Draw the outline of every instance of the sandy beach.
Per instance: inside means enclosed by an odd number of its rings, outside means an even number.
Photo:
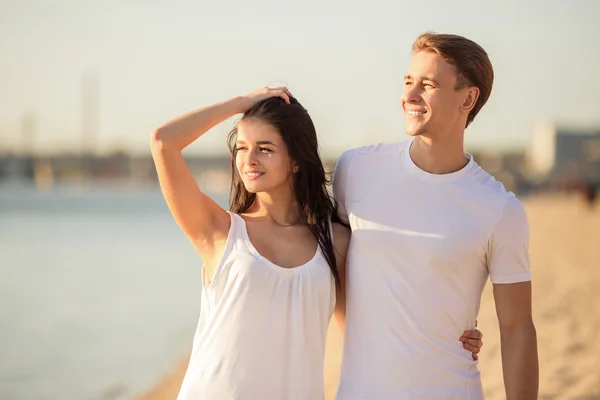
[[[523,201],[529,217],[531,236],[530,249],[533,279],[534,321],[537,329],[540,366],[540,400],[600,400],[600,342],[595,335],[600,335],[600,204],[593,210],[588,209],[578,196],[557,196],[527,199]],[[480,356],[480,367],[486,399],[500,400],[505,398],[503,385],[498,326],[489,282],[483,294],[478,326],[484,333],[484,347]],[[335,323],[330,326],[325,369],[326,399],[333,399],[337,384],[342,343],[343,339]],[[188,361],[183,359],[180,367],[139,400],[175,399]]]

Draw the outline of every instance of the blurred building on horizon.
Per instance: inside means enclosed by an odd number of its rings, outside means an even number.
[[[540,192],[577,190],[587,187],[600,187],[600,128],[584,130],[565,125],[539,124],[534,131],[529,149],[499,152],[491,149],[470,151],[477,162],[509,190],[521,195]],[[153,161],[149,153],[144,155],[130,154],[122,150],[104,154],[95,154],[89,146],[82,146],[81,152],[50,155],[39,155],[32,151],[31,138],[36,122],[26,117],[23,121],[24,145],[22,150],[14,153],[0,153],[0,187],[6,182],[31,182],[41,189],[51,189],[56,183],[89,185],[96,183],[122,185],[157,185],[156,173]],[[186,161],[199,183],[215,193],[228,193],[231,176],[231,164],[229,155],[202,156],[198,155],[185,155]],[[324,158],[327,171],[332,171],[338,158]]]
[[[577,182],[600,184],[600,128],[592,129],[580,129],[552,124],[540,124],[534,129],[530,154],[531,168],[533,173],[541,179],[546,179],[551,186],[562,186]]]

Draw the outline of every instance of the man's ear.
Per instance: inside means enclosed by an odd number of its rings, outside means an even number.
[[[461,108],[466,111],[470,112],[474,107],[477,102],[480,92],[478,87],[472,86],[473,87],[469,87],[467,91],[462,105]]]

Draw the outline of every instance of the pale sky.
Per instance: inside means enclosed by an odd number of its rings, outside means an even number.
[[[81,141],[81,97],[83,76],[93,73],[99,82],[99,95],[97,149],[122,148],[139,153],[148,152],[148,138],[153,128],[178,114],[271,84],[285,83],[312,115],[324,154],[335,155],[347,148],[383,141],[406,139],[399,99],[402,89],[402,78],[409,64],[411,44],[418,34],[428,30],[465,35],[482,45],[490,55],[496,76],[491,98],[467,132],[467,146],[489,149],[527,147],[532,129],[540,120],[579,125],[600,125],[600,2],[596,0],[425,1],[379,0],[362,1],[353,6],[351,0],[250,1],[76,0],[0,0],[0,150],[20,146],[21,117],[29,112],[36,116],[35,149],[43,152],[79,148]],[[233,122],[226,121],[190,147],[190,152],[226,152],[225,137]]]

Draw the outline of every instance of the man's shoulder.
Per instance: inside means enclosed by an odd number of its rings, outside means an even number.
[[[401,141],[399,142],[385,142],[375,143],[363,146],[352,148],[344,151],[342,155],[348,154],[351,155],[372,155],[395,154],[400,153],[409,142],[407,141]]]
[[[507,189],[504,184],[477,164],[468,174],[473,185],[471,192],[474,197],[484,204],[494,207],[499,213],[499,215],[507,214],[511,215],[524,213],[524,206],[518,198],[515,193]]]
[[[343,151],[339,158],[344,161],[349,162],[357,158],[363,158],[366,160],[373,157],[378,157],[388,155],[393,155],[401,153],[409,142],[407,141],[400,142],[384,142],[367,145],[353,148]]]
[[[511,198],[515,198],[514,193],[506,189],[505,185],[500,181],[497,180],[495,176],[488,172],[476,163],[475,167],[470,170],[468,174],[475,186],[495,197],[508,201]]]

